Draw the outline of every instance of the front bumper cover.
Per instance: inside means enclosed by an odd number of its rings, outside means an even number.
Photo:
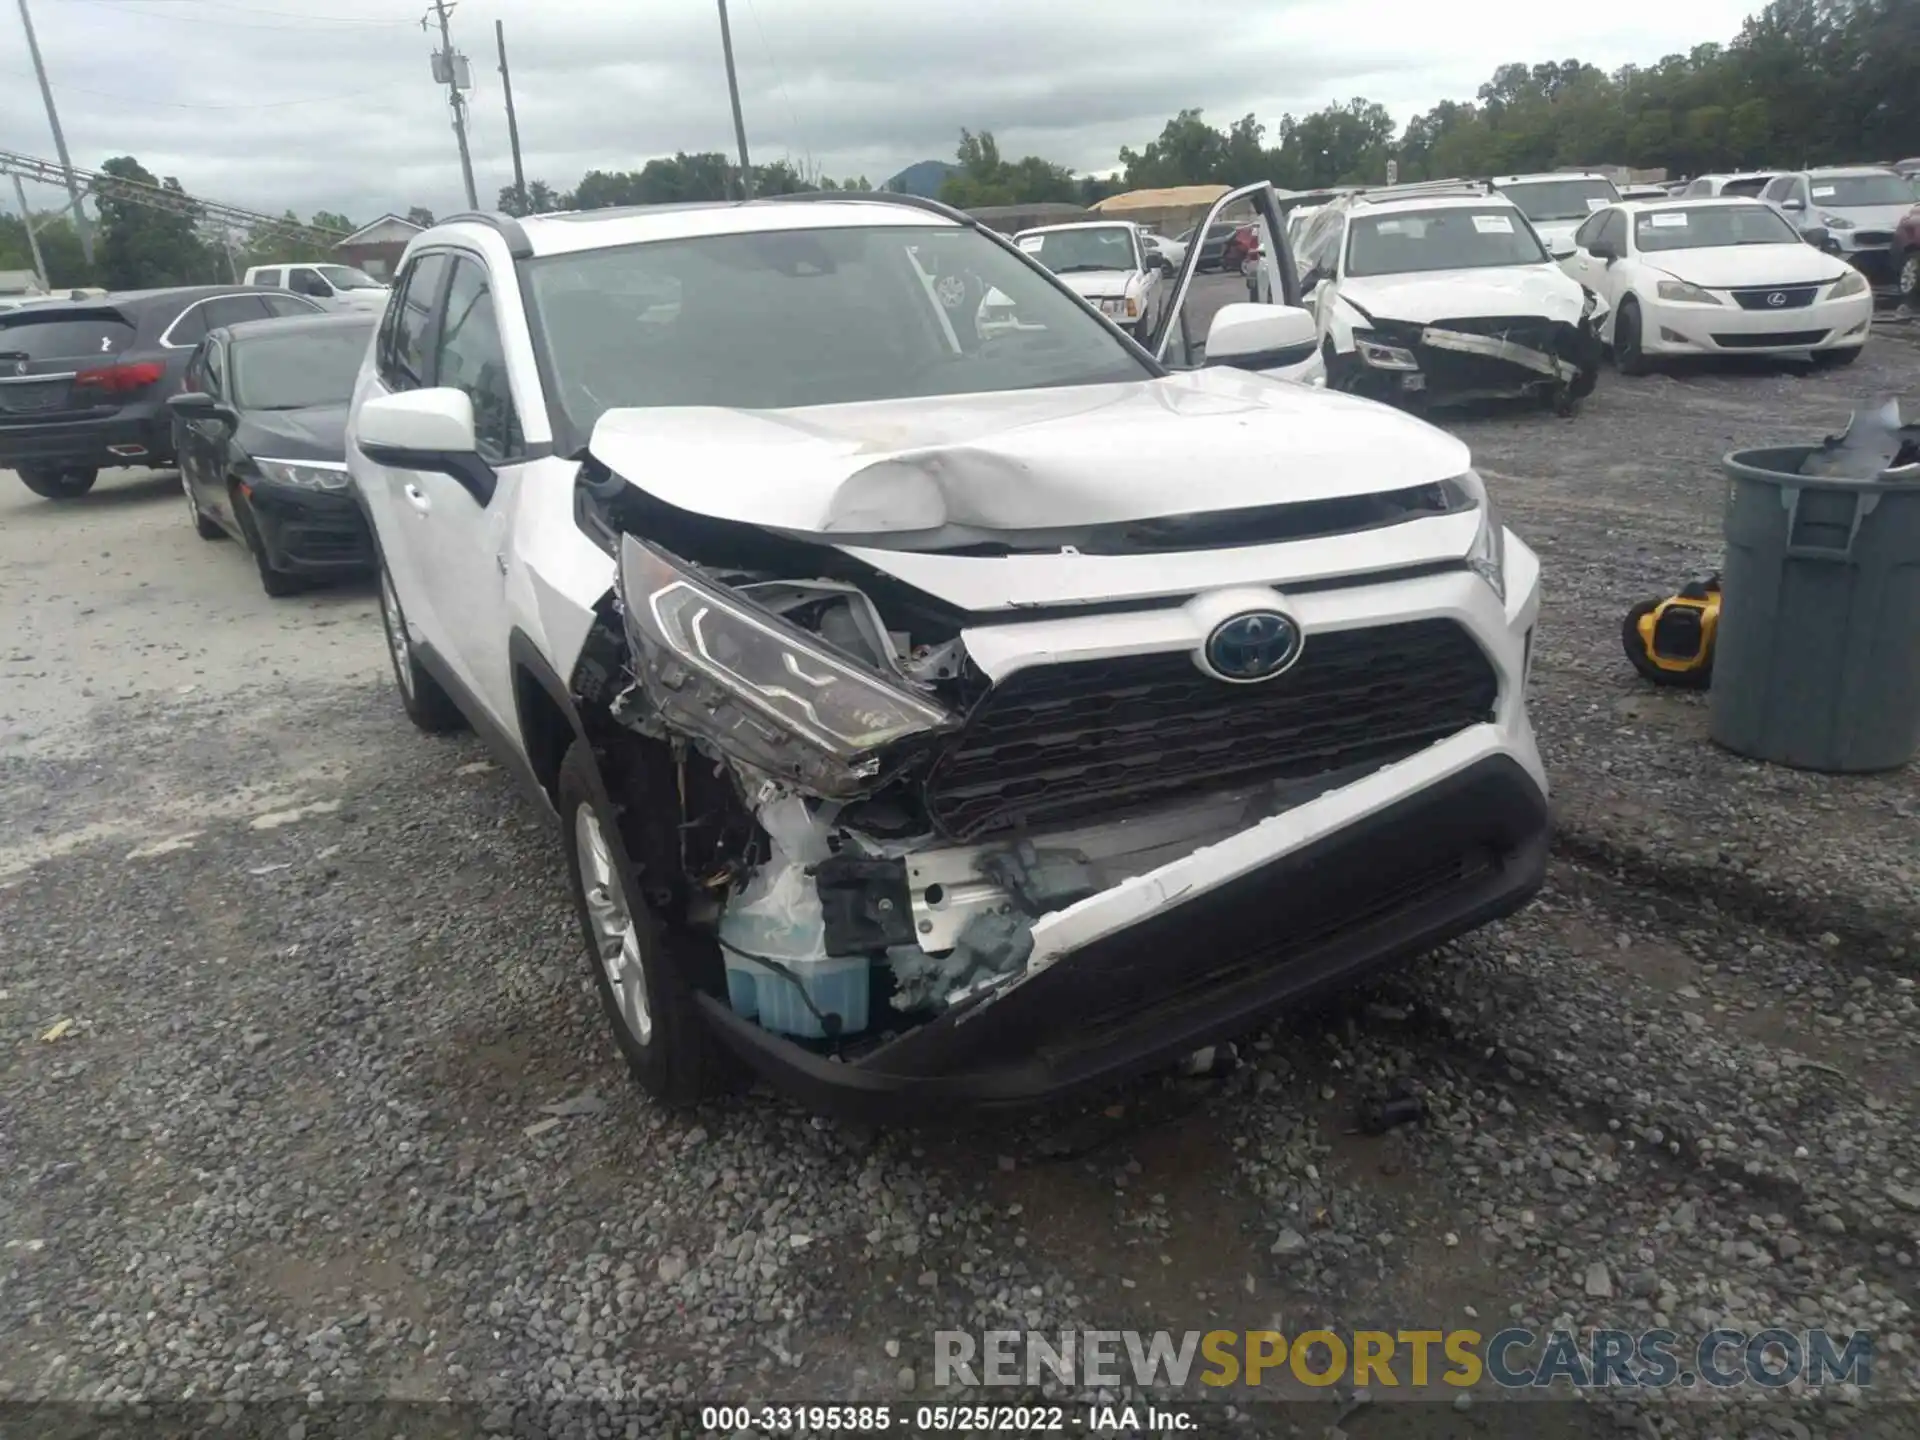
[[[1589,395],[1596,386],[1603,350],[1591,318],[1573,324],[1534,317],[1472,318],[1420,323],[1374,318],[1365,336],[1375,343],[1410,352],[1419,366],[1417,371],[1372,368],[1356,355],[1351,363],[1355,390],[1378,400],[1417,395],[1440,401],[1522,395],[1543,392],[1577,400]]]
[[[827,1059],[738,1017],[718,997],[699,996],[701,1008],[724,1042],[749,1066],[815,1109],[879,1120],[914,1115],[936,1105],[1018,1106],[1121,1080],[1248,1028],[1284,1006],[1413,957],[1522,906],[1544,879],[1549,823],[1546,798],[1526,765],[1492,738],[1493,726],[1483,726],[1265,823],[1314,837],[1291,848],[1279,840],[1271,857],[1218,886],[1151,908],[1142,918],[1032,967],[1017,982],[980,996],[850,1062]],[[1308,811],[1364,806],[1364,794],[1383,787],[1402,793],[1342,824],[1323,819],[1316,835]],[[1432,782],[1405,788],[1425,770]]]
[[[317,575],[360,572],[374,567],[374,554],[365,516],[350,491],[320,491],[255,478],[248,483],[248,496],[260,538],[274,568],[290,574]]]

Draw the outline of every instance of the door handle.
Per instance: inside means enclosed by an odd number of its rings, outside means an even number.
[[[431,501],[424,491],[415,485],[409,483],[403,486],[403,493],[408,503],[415,511],[424,516],[431,510]]]

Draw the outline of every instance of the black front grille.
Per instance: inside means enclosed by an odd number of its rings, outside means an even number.
[[[1823,330],[1791,331],[1745,334],[1729,334],[1715,333],[1712,337],[1719,347],[1733,349],[1806,346],[1813,346],[1824,340],[1829,332]]]
[[[1037,667],[1017,672],[987,694],[935,761],[926,787],[929,813],[944,835],[961,841],[1010,830],[1051,826],[1207,788],[1311,776],[1358,764],[1395,760],[1491,715],[1498,693],[1498,678],[1484,653],[1465,630],[1450,620],[1425,621],[1309,636],[1298,663],[1273,680],[1242,686],[1218,681],[1200,671],[1186,651]]]
[[[1755,287],[1735,289],[1730,292],[1740,307],[1747,310],[1760,310],[1805,308],[1813,304],[1819,286],[1796,286],[1792,287]]]
[[[1853,236],[1856,246],[1867,246],[1890,245],[1893,239],[1893,232],[1871,231],[1859,231]]]

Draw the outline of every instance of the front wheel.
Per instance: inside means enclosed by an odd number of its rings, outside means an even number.
[[[1642,376],[1648,374],[1651,367],[1642,347],[1641,317],[1638,306],[1630,297],[1622,302],[1615,319],[1613,345],[1616,367],[1620,374],[1627,376]]]
[[[379,571],[379,600],[380,616],[397,685],[406,715],[418,729],[428,733],[442,733],[456,730],[464,724],[464,717],[449,694],[420,662],[413,649],[405,618],[383,556]]]
[[[1898,288],[1900,296],[1908,302],[1920,304],[1920,249],[1906,252],[1900,263],[1898,274]]]
[[[22,469],[16,473],[30,491],[45,498],[58,500],[79,498],[89,492],[97,478],[97,468],[72,468],[63,470],[37,469]]]
[[[569,747],[558,773],[556,788],[573,895],[594,983],[618,1046],[632,1074],[652,1096],[672,1106],[691,1106],[718,1087],[712,1040],[696,1008],[681,952],[692,940],[677,936],[657,919],[641,895],[612,806],[599,786],[591,751],[578,740]]]

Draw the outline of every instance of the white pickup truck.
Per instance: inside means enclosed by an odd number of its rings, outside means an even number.
[[[384,310],[389,291],[385,284],[357,268],[340,264],[315,262],[302,264],[285,264],[250,267],[242,282],[250,286],[286,289],[311,299],[328,310],[344,312]]]

